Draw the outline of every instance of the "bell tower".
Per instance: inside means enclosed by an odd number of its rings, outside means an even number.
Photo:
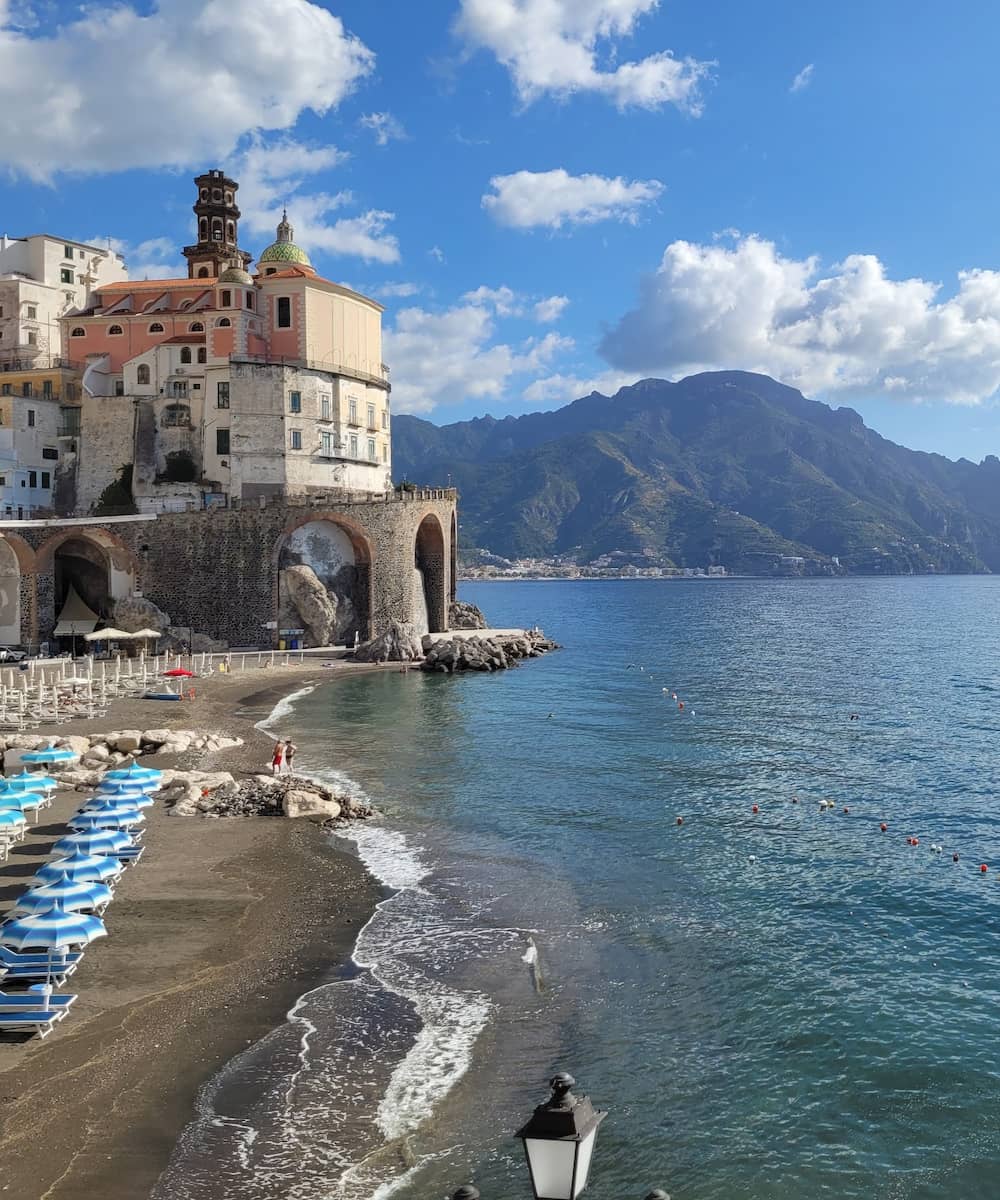
[[[247,266],[252,258],[251,254],[238,250],[238,221],[241,214],[234,198],[239,185],[220,170],[212,170],[195,178],[198,196],[192,211],[196,214],[197,244],[183,248],[183,253],[188,262],[189,278],[215,278],[231,265],[233,258],[237,257]]]

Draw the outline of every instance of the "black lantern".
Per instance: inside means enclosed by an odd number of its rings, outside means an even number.
[[[595,1111],[588,1097],[575,1097],[571,1090],[576,1081],[569,1074],[558,1074],[550,1082],[552,1096],[536,1108],[532,1117],[516,1134],[524,1143],[535,1200],[574,1200],[587,1185],[598,1127],[607,1114]]]

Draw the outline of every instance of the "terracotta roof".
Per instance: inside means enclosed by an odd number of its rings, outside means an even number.
[[[191,344],[204,342],[206,337],[205,333],[190,333],[173,336],[162,340],[156,345],[171,344]]]
[[[181,288],[204,288],[214,286],[216,280],[203,278],[199,279],[179,278],[181,279],[163,279],[136,281],[128,280],[103,285],[95,290],[102,293],[108,292],[158,289],[165,291]]]
[[[300,265],[287,267],[267,273],[260,271],[257,272],[258,277],[264,279],[275,279],[295,277],[312,278],[318,278],[316,271],[314,269],[305,267]]]

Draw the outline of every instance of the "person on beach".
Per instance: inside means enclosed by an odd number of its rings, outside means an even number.
[[[278,775],[282,769],[284,753],[284,743],[279,739],[275,745],[273,752],[271,766],[273,775]]]
[[[284,761],[286,773],[293,774],[294,766],[294,758],[297,748],[290,739],[284,743]]]

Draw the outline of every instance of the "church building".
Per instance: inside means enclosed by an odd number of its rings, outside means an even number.
[[[96,287],[85,304],[61,317],[63,358],[82,371],[80,414],[73,438],[64,447],[74,483],[76,509],[90,508],[115,484],[130,490],[139,511],[157,512],[230,505],[264,499],[339,493],[383,493],[391,487],[390,383],[381,347],[381,305],[317,274],[284,213],[274,240],[256,259],[239,245],[238,183],[216,169],[196,177],[195,242],[183,248],[187,278],[139,281],[119,280]]]

